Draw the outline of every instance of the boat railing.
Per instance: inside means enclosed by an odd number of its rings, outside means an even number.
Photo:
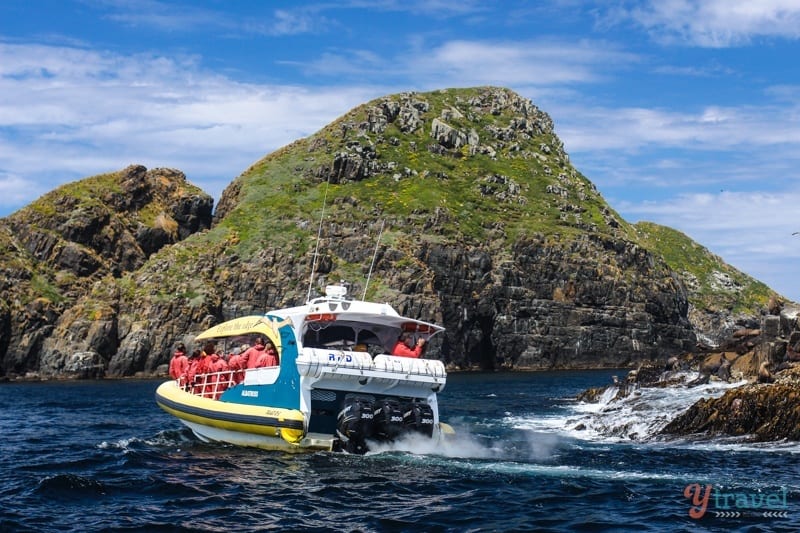
[[[178,381],[179,386],[185,391],[204,398],[217,399],[229,388],[244,382],[246,384],[254,384],[273,383],[279,369],[278,365],[273,367],[259,367],[248,369],[227,370],[207,373],[200,373],[195,375],[193,381],[189,384],[187,376],[182,376]],[[271,379],[260,376],[266,372]]]
[[[179,381],[185,391],[201,397],[213,399],[218,399],[224,391],[238,383],[236,374],[239,372],[227,370],[225,371],[197,374],[194,376],[194,380],[190,383],[186,380],[182,383]]]

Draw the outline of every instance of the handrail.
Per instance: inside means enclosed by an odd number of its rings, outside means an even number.
[[[227,370],[216,372],[195,374],[193,383],[188,383],[186,377],[182,376],[177,381],[179,386],[185,391],[200,397],[218,400],[224,391],[244,381],[244,374],[250,371],[268,367],[257,367],[255,368],[240,370]],[[237,379],[237,374],[241,374],[241,377]]]

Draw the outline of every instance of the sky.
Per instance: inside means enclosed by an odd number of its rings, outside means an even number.
[[[800,0],[507,0],[347,0],[327,1],[7,0],[0,3],[0,217],[8,215],[61,184],[135,164],[179,169],[218,201],[224,187],[261,157],[299,138],[311,135],[355,106],[391,93],[489,85],[511,88],[550,115],[573,165],[596,185],[607,201],[629,222],[647,220],[675,228],[787,298],[800,302],[800,219]]]

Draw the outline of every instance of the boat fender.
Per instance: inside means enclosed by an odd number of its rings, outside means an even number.
[[[404,425],[404,417],[403,410],[399,401],[391,398],[386,398],[381,400],[377,400],[374,404],[373,432],[376,439],[389,441],[395,439],[403,431]]]
[[[337,435],[342,444],[342,448],[350,453],[364,454],[367,450],[366,440],[372,437],[374,412],[372,401],[363,397],[347,396],[344,401],[343,406],[337,417]]]
[[[279,432],[282,439],[291,444],[298,444],[305,436],[305,431],[301,429],[280,428]]]
[[[427,403],[421,402],[412,402],[405,407],[404,414],[404,425],[406,430],[421,433],[429,437],[433,435],[434,422],[433,409]]]

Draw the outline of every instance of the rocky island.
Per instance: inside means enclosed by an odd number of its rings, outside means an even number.
[[[0,221],[0,267],[3,299],[0,303],[0,374],[7,379],[89,378],[163,375],[175,344],[190,344],[199,331],[235,316],[302,302],[329,283],[347,280],[353,294],[366,293],[368,299],[390,301],[401,314],[443,324],[447,330],[434,347],[451,370],[539,370],[664,365],[668,359],[719,345],[738,331],[759,329],[769,303],[784,301],[763,284],[736,270],[676,230],[644,222],[628,224],[607,204],[590,180],[573,167],[548,114],[507,88],[481,87],[390,95],[358,106],[316,133],[265,156],[230,182],[217,204],[176,169],[147,169],[139,165],[62,186]],[[314,257],[318,228],[320,258]],[[309,282],[313,262],[317,267],[311,288]]]

